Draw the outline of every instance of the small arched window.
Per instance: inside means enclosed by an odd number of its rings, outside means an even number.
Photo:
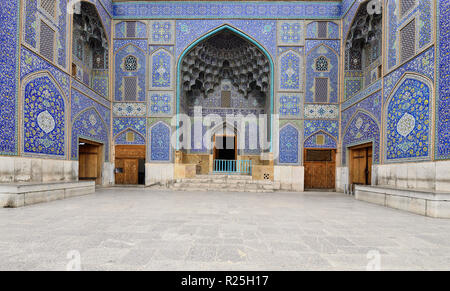
[[[124,67],[126,71],[136,71],[138,66],[137,58],[134,56],[130,56],[132,55],[128,56],[127,56],[124,61]]]
[[[329,68],[328,59],[326,57],[322,56],[321,56],[317,58],[315,64],[315,70],[319,72],[325,72],[329,70]]]

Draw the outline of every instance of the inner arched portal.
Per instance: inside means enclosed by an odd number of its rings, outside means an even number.
[[[345,73],[344,77],[345,87],[345,93],[344,100],[349,99],[365,89],[381,78],[382,70],[382,15],[381,11],[373,11],[367,8],[370,2],[369,0],[360,6],[349,31],[345,44],[346,48],[345,53]]]
[[[195,106],[201,106],[205,108],[233,108],[238,112],[242,109],[250,109],[251,113],[259,114],[266,111],[266,100],[269,95],[270,85],[270,63],[266,56],[253,44],[229,30],[225,29],[200,43],[188,52],[181,63],[182,81],[182,90],[184,113],[191,115]],[[213,110],[207,110],[203,113],[219,113],[223,111]]]
[[[208,160],[207,165],[200,171],[207,173],[217,168],[212,166],[217,158],[225,156],[234,161],[255,159],[260,160],[261,153],[271,151],[266,144],[270,144],[271,82],[271,64],[267,55],[254,43],[228,28],[224,28],[211,36],[199,42],[184,55],[179,64],[180,74],[179,82],[180,98],[179,114],[185,114],[192,119],[191,141],[190,148],[183,147],[183,154],[194,159]],[[230,145],[226,146],[227,154],[221,152],[218,140],[233,140],[234,153],[230,153]],[[222,132],[214,132],[213,136],[208,136],[204,134],[226,121],[228,125]],[[215,116],[214,121],[208,125],[192,117],[200,117],[204,120],[210,116]],[[224,130],[229,126],[234,127],[232,136]],[[268,114],[264,123],[259,122],[259,117],[264,114]],[[235,164],[224,169],[235,169],[239,166]],[[235,116],[233,121],[227,120],[230,115]],[[264,138],[261,133],[264,132]]]

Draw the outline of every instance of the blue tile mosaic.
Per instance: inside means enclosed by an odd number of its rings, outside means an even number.
[[[306,57],[306,76],[308,76],[306,79],[305,102],[311,103],[315,102],[315,78],[328,78],[328,90],[327,88],[328,95],[327,102],[332,103],[338,102],[338,98],[339,62],[338,56],[335,51],[328,47],[324,45],[319,45],[319,46],[311,50]],[[316,60],[320,57],[325,57],[328,61],[328,71],[316,71]]]
[[[299,132],[296,127],[290,124],[288,124],[280,129],[279,136],[279,155],[278,164],[297,164],[299,161]]]
[[[437,85],[438,91],[436,103],[436,152],[435,154],[437,159],[450,159],[450,2],[445,0],[439,0],[439,38],[438,36],[439,43],[438,64],[438,72],[439,76]]]
[[[18,149],[17,140],[17,109],[18,77],[19,63],[18,65],[19,31],[19,0],[13,0],[9,1],[0,1],[0,21],[2,24],[2,29],[0,29],[0,107],[0,154],[11,155],[15,155]]]
[[[266,18],[293,19],[301,19],[305,18],[314,19],[326,18],[331,19],[338,19],[341,15],[341,6],[339,2],[285,2],[273,3],[268,1],[262,2],[239,2],[235,1],[197,2],[186,1],[184,2],[117,2],[113,4],[113,13],[116,18],[135,18],[166,19],[213,18],[225,19],[230,18],[239,18],[262,19]]]
[[[396,161],[408,159],[421,159],[429,157],[431,136],[430,131],[430,127],[431,105],[430,107],[431,91],[429,85],[421,80],[410,78],[405,78],[399,87],[398,87],[387,105],[386,120],[386,157],[387,161]]]
[[[133,44],[128,44],[116,52],[115,57],[116,66],[115,67],[115,101],[132,101],[134,100],[124,98],[130,93],[126,90],[133,90],[137,93],[133,96],[130,97],[137,101],[145,101],[146,99],[146,52],[147,48],[145,44],[145,50],[142,50]],[[134,56],[137,62],[137,66],[136,70],[129,71],[125,66],[125,61],[128,56]],[[137,78],[136,87],[132,89],[125,86],[125,80],[123,80],[128,77],[133,77]]]
[[[79,139],[81,138],[97,142],[103,144],[103,149],[105,157],[105,162],[109,162],[109,152],[110,146],[108,133],[111,125],[104,123],[96,109],[92,107],[83,111],[77,116],[72,124],[71,147],[71,160],[78,160],[78,153]]]
[[[376,121],[370,114],[363,111],[357,111],[351,118],[349,122],[347,127],[343,129],[344,132],[342,140],[344,152],[349,147],[356,145],[372,142],[373,152],[373,163],[377,165],[380,161],[380,128]],[[345,166],[346,163],[346,154],[342,154],[342,161]]]
[[[56,156],[61,157],[65,157],[65,137],[66,131],[65,108],[65,100],[55,83],[51,80],[47,74],[40,74],[30,80],[24,85],[23,108],[23,150],[25,154],[34,154]]]
[[[178,20],[176,23],[176,58],[193,42],[209,32],[223,25],[228,25],[237,29],[255,40],[261,45],[274,57],[276,54],[276,21],[272,20]]]
[[[127,129],[131,129],[137,132],[143,136],[146,136],[146,119],[144,118],[140,118],[135,117],[131,118],[114,118],[113,121],[113,136],[116,136],[123,131]]]
[[[158,122],[149,129],[150,143],[150,161],[158,161],[169,162],[171,159],[171,153],[170,155],[172,149],[170,140],[171,138],[171,131],[170,127],[163,122]]]
[[[304,148],[317,148],[336,149],[337,147],[336,140],[331,136],[324,132],[320,131],[306,138],[304,144]],[[324,136],[323,137],[323,143],[322,141],[318,142],[317,136],[319,136],[320,135]]]

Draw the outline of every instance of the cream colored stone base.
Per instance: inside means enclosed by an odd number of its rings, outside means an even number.
[[[373,177],[375,177],[374,185],[384,185],[399,188],[422,189],[428,189],[434,191],[441,191],[450,192],[450,161],[438,161],[436,162],[415,162],[396,164],[390,164],[378,165],[373,168]]]
[[[274,182],[279,182],[280,188],[279,190],[285,190],[299,192],[304,192],[304,166],[274,166]]]
[[[49,182],[76,181],[78,178],[78,161],[57,160],[21,157],[0,157],[0,183],[21,182]]]
[[[168,187],[167,186],[174,181],[174,164],[170,163],[146,163],[145,166],[146,171],[145,176],[145,185],[148,186],[159,185]]]
[[[450,218],[450,193],[438,192],[434,192],[423,190],[404,189],[383,187],[367,186],[357,186],[355,188],[355,199],[364,201],[388,207],[402,210],[426,216],[438,218]]]
[[[95,192],[95,181],[81,181],[79,182],[44,183],[22,183],[0,184],[0,207],[10,207],[14,208],[29,205],[63,199],[90,194]]]

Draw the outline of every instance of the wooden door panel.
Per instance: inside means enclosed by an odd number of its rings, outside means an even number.
[[[124,179],[125,184],[138,184],[138,160],[134,159],[125,159],[124,162],[124,172],[125,176]]]
[[[308,154],[308,159],[307,157],[304,164],[305,170],[305,174],[304,181],[306,189],[331,189],[335,188],[335,150],[311,149],[305,149],[305,158]]]
[[[124,167],[124,160],[122,159],[116,159],[115,162],[115,168],[118,169],[122,169],[122,171],[120,174],[119,172],[115,174],[115,183],[118,184],[124,184],[124,171],[123,173]]]
[[[336,167],[334,162],[330,163],[327,163],[326,167],[326,171],[325,176],[327,181],[327,185],[326,188],[330,189],[335,188],[335,177]]]
[[[351,156],[350,167],[351,167],[350,172],[351,184],[363,184],[361,185],[371,184],[371,178],[372,156],[372,145],[367,145],[357,148],[351,149],[350,158]]]

